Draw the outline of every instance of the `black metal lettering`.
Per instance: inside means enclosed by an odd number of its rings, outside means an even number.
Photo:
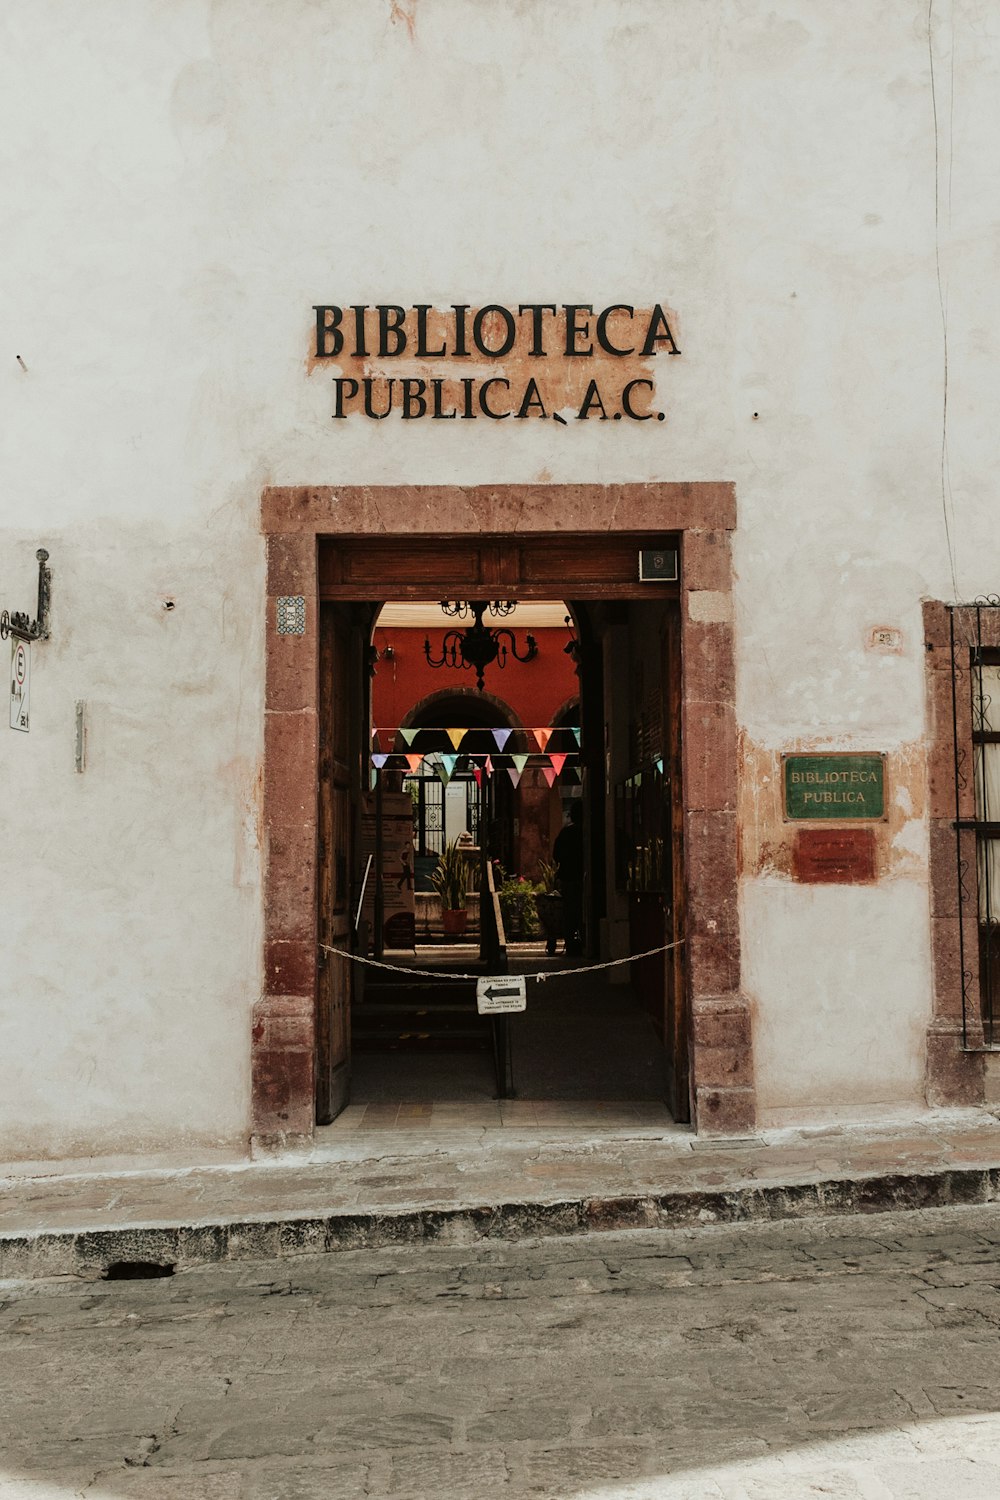
[[[401,305],[378,305],[379,325],[379,358],[398,357],[405,351],[407,342],[404,326],[406,311]],[[393,335],[394,347],[389,347],[389,335]],[[389,315],[395,315],[391,320]]]
[[[555,304],[521,304],[518,308],[519,316],[529,311],[532,315],[532,344],[529,352],[532,357],[548,357],[543,342],[543,313],[549,312],[555,315],[557,310]]]
[[[455,347],[453,353],[454,357],[470,357],[466,342],[466,315],[469,310],[469,305],[452,305],[455,313]]]
[[[339,306],[327,305],[313,305],[316,316],[316,334],[315,357],[320,358],[336,357],[343,349],[343,336],[339,329],[343,313]],[[333,347],[328,347],[329,339],[333,339]]]
[[[433,401],[432,419],[454,419],[458,416],[455,409],[445,413],[442,409],[444,378],[436,378],[431,381]]]
[[[413,378],[404,378],[401,383],[402,391],[402,405],[401,416],[405,421],[420,418],[426,415],[427,403],[425,398],[426,384],[423,379]]]
[[[432,310],[430,305],[416,304],[416,348],[415,353],[418,358],[438,358],[445,357],[447,353],[447,346],[444,342],[439,349],[435,350],[427,348],[427,321],[428,313]]]
[[[484,415],[495,420],[501,420],[511,415],[510,411],[498,413],[490,409],[486,399],[487,392],[492,385],[499,384],[505,387],[509,390],[510,384],[508,380],[497,377],[493,377],[482,383],[479,392],[479,405]]]
[[[631,403],[631,392],[637,386],[647,386],[652,394],[653,388],[653,381],[646,379],[634,379],[626,384],[622,392],[621,401],[623,410],[626,416],[637,421],[643,421],[652,419],[652,412],[641,413],[634,410]]]
[[[578,415],[578,420],[587,420],[592,407],[596,407],[600,413],[600,420],[608,420],[607,414],[604,407],[596,380],[590,380],[586,393]]]
[[[593,310],[592,305],[587,304],[571,305],[565,305],[566,325],[565,355],[570,356],[593,356],[593,344],[585,349],[576,348],[577,338],[590,336],[589,322],[583,327],[577,326],[576,315],[581,312],[591,314]]]
[[[643,356],[655,355],[659,352],[655,346],[659,343],[667,343],[669,354],[678,356],[681,352],[675,342],[665,314],[661,306],[657,303],[653,310],[642,351]],[[660,327],[664,330],[661,334],[655,331]]]
[[[359,388],[357,380],[347,377],[334,377],[333,381],[335,388],[335,409],[333,415],[334,419],[345,417],[344,402],[353,400],[358,394]]]
[[[364,382],[364,410],[367,417],[378,420],[384,420],[392,410],[393,402],[393,390],[395,383],[395,379],[390,377],[387,382],[387,388],[388,400],[386,410],[382,412],[376,412],[372,406],[373,389],[376,382],[372,377],[365,377]]]
[[[604,351],[618,357],[624,357],[635,352],[634,347],[622,349],[614,345],[610,340],[607,334],[607,325],[610,315],[618,309],[627,312],[631,318],[634,313],[634,307],[623,304],[614,304],[602,310],[597,319],[596,326],[596,334],[598,342]]]
[[[367,305],[352,305],[351,309],[355,316],[355,345],[354,352],[355,356],[367,357],[368,351],[366,343],[365,314],[367,310]]]
[[[533,408],[537,408],[539,417],[547,417],[547,413],[535,380],[531,378],[527,383],[520,407],[514,415],[519,419],[526,419]]]
[[[486,305],[475,314],[473,325],[473,338],[479,352],[488,357],[502,357],[509,353],[513,346],[516,335],[516,324],[512,313],[507,309],[498,305]],[[499,315],[505,326],[505,336],[499,348],[491,349],[484,341],[483,332],[485,320],[495,314]]]

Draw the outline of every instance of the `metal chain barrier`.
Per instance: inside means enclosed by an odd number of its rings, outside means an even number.
[[[324,952],[374,968],[413,977],[424,977],[432,979],[452,979],[476,981],[484,975],[436,970],[426,970],[379,961],[320,943],[318,947]],[[613,960],[564,970],[531,972],[513,977],[535,980],[541,984],[550,979],[590,973],[609,969],[669,951],[683,945],[684,938],[671,943]]]

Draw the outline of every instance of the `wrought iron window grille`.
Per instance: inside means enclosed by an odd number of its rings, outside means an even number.
[[[982,596],[971,604],[949,606],[954,790],[955,872],[958,908],[957,943],[962,995],[962,1038],[965,1051],[1000,1050],[1000,595]]]

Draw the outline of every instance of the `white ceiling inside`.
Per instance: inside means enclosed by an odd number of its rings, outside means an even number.
[[[437,600],[386,603],[378,619],[378,628],[410,628],[449,627],[463,624],[444,615]],[[511,615],[502,620],[487,614],[483,622],[489,626],[506,624],[513,628],[535,629],[548,627],[565,628],[564,622],[569,609],[562,601],[530,601],[519,604]]]

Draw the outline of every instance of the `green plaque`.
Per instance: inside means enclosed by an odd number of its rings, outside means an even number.
[[[880,820],[884,817],[884,755],[868,753],[828,753],[824,754],[792,754],[783,757],[785,815],[788,820]]]

